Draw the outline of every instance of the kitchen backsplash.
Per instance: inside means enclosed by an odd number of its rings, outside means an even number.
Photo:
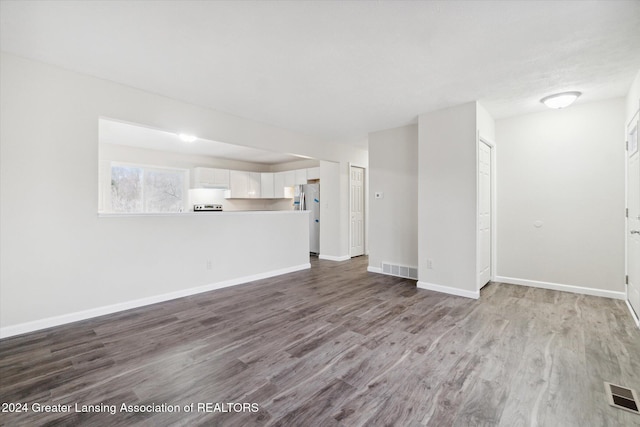
[[[258,210],[274,211],[281,210],[293,210],[293,199],[224,199],[225,190],[219,189],[189,189],[189,205],[192,209],[193,204],[222,204],[224,211],[235,211]]]

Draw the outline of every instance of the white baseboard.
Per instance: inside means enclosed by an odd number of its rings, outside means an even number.
[[[10,326],[0,327],[0,339],[48,328],[100,316],[183,297],[250,282],[311,268],[310,263],[299,265],[252,275],[232,279],[201,286],[153,296],[91,309],[32,321]]]
[[[591,288],[555,283],[507,277],[497,276],[492,281],[503,283],[533,287],[581,294],[625,300],[627,295],[623,292],[619,292],[606,290],[595,288]]]
[[[480,294],[479,291],[471,291],[454,288],[447,286],[439,285],[421,281],[417,281],[417,287],[421,289],[425,289],[440,292],[449,294],[459,296],[475,299],[479,299]]]
[[[369,272],[381,274],[383,274],[383,272],[382,268],[369,266],[367,268],[368,273]]]
[[[632,318],[636,324],[637,327],[640,328],[640,319],[636,314],[631,305],[628,299],[625,301],[629,310],[631,314]]]
[[[337,261],[346,261],[352,258],[348,255],[339,256],[325,255],[321,254],[317,257],[322,260]]]

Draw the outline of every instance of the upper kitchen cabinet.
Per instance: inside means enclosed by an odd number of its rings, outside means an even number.
[[[261,173],[248,172],[248,198],[258,198],[262,197],[261,194]]]
[[[238,171],[230,170],[230,190],[226,196],[228,198],[261,198],[261,173],[257,172],[252,172]]]
[[[230,186],[230,171],[226,169],[221,169],[201,167],[196,167],[193,171],[193,176],[192,188],[215,188],[228,189]]]
[[[303,185],[307,184],[307,169],[298,169],[294,171],[295,173],[295,180],[294,185]]]
[[[294,171],[287,171],[285,172],[277,172],[273,174],[273,198],[278,199],[291,198],[291,191],[287,192],[287,188],[294,186],[296,181],[296,175]]]
[[[275,198],[274,183],[275,180],[274,173],[270,173],[261,173],[261,191],[260,198]]]
[[[306,179],[309,180],[315,180],[320,179],[320,167],[314,167],[312,168],[308,168],[306,169],[307,173]]]
[[[274,173],[274,198],[284,198],[284,186],[285,188],[284,179],[284,172],[276,172],[278,173]]]
[[[280,172],[283,176],[284,187],[292,187],[296,184],[296,180],[295,171],[291,170],[291,171]]]

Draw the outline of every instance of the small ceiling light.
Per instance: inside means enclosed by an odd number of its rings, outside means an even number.
[[[573,91],[571,92],[565,92],[552,95],[544,97],[540,101],[548,107],[555,109],[561,109],[567,107],[573,103],[582,93],[577,91]]]
[[[186,134],[180,133],[182,134],[178,134],[178,136],[181,141],[189,143],[193,142],[198,138],[195,136]]]

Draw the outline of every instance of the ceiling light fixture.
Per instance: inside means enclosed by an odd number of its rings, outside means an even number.
[[[182,134],[178,134],[178,138],[179,137],[181,141],[189,143],[193,142],[198,138],[195,136],[186,134],[180,133]]]
[[[567,107],[573,103],[581,94],[581,92],[575,91],[566,92],[550,95],[543,98],[540,101],[548,107],[555,109],[561,109]]]

